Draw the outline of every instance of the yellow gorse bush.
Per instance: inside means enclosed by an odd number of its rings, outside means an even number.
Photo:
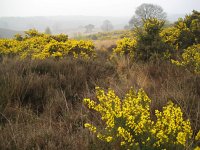
[[[200,44],[199,44],[186,48],[188,49],[185,49],[182,55],[182,59],[179,61],[172,60],[172,64],[173,63],[179,66],[183,66],[189,68],[189,70],[196,73],[200,73]]]
[[[156,18],[149,18],[151,19],[147,19],[144,23],[144,30],[150,35],[154,35],[159,34],[159,33],[163,27],[164,23],[164,21],[162,20],[160,20]]]
[[[129,38],[124,38],[117,41],[117,47],[113,49],[113,54],[117,54],[121,56],[125,55],[126,57],[129,56],[130,58],[134,58],[136,60],[145,60],[143,61],[151,60],[157,57],[164,59],[169,58],[170,56],[170,49],[167,47],[169,47],[162,39],[160,35],[160,33],[162,30],[164,23],[164,21],[159,20],[155,18],[153,18],[145,20],[143,27],[134,29],[133,33],[134,31],[135,36],[133,39]]]
[[[112,143],[120,142],[121,147],[127,149],[182,149],[187,148],[191,146],[189,142],[191,141],[193,130],[192,132],[191,126],[189,120],[183,120],[183,114],[180,108],[171,102],[170,102],[164,107],[162,111],[156,110],[155,112],[156,120],[151,119],[150,105],[151,101],[144,91],[141,89],[137,92],[132,89],[126,94],[125,98],[121,100],[115,93],[113,90],[109,89],[106,94],[103,90],[98,87],[96,89],[96,94],[98,102],[88,99],[84,99],[84,103],[91,109],[95,110],[101,115],[101,119],[105,122],[105,127],[98,127],[88,123],[84,125],[92,132],[96,134],[98,138],[107,142]]]
[[[34,29],[32,29],[28,31],[25,31],[25,35],[24,37],[21,35],[17,34],[14,38],[15,39],[0,39],[0,55],[13,56],[20,56],[21,59],[25,58],[40,59],[44,59],[49,57],[62,58],[69,55],[74,57],[75,58],[80,57],[88,59],[89,58],[95,56],[94,45],[91,41],[85,41],[69,40],[67,35],[62,34],[58,35],[52,35],[41,33]]]
[[[193,10],[192,14],[186,15],[185,18],[181,19],[178,20],[173,27],[169,27],[164,29],[160,34],[161,38],[162,36],[163,41],[170,45],[174,50],[182,50],[187,48],[193,45],[194,44],[198,44],[200,41],[200,35],[199,37],[200,31],[200,12]]]
[[[117,47],[113,49],[113,53],[116,54],[120,55],[121,56],[126,55],[124,56],[130,55],[131,59],[132,58],[134,57],[134,53],[136,48],[136,40],[133,40],[129,38],[124,38],[117,41]]]
[[[181,32],[181,30],[175,27],[167,27],[169,28],[165,28],[160,34],[160,37],[161,35],[163,41],[171,46],[174,50],[178,50],[180,47],[180,45],[179,40],[178,42]]]
[[[19,44],[19,42],[15,40],[9,39],[0,39],[0,55],[7,55],[11,56],[15,55],[19,52],[17,48]]]
[[[192,41],[192,40],[194,36],[191,31],[190,28],[187,27],[186,23],[181,20],[179,20],[176,24],[176,25],[172,27],[166,28],[160,33],[160,35],[165,43],[169,44],[174,50],[184,50],[182,49],[186,48],[194,43],[194,41]]]

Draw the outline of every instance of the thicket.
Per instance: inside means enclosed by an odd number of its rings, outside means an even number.
[[[200,44],[196,44],[195,46],[195,44],[191,46],[184,50],[184,53],[183,51],[181,59],[180,61],[176,61],[172,60],[172,63],[176,64],[176,65],[185,67],[191,71],[192,72],[196,73],[200,73]]]
[[[30,29],[32,30],[26,31],[24,36],[17,34],[14,39],[1,39],[0,42],[0,55],[1,57],[6,55],[10,57],[14,56],[18,56],[23,59],[28,57],[34,59],[43,59],[51,57],[59,59],[60,58],[62,58],[66,56],[71,56],[76,58],[78,57],[82,57],[87,59],[90,57],[94,57],[95,53],[94,49],[94,45],[91,41],[87,41],[79,40],[81,41],[73,40],[69,40],[67,35],[62,34],[58,35],[50,35],[42,33],[40,33],[36,30],[34,29]]]
[[[117,44],[117,48],[113,49],[113,54],[118,53],[128,55],[135,61],[141,60],[146,61],[160,59],[164,60],[165,59],[169,60],[173,59],[177,60],[175,64],[182,66],[190,66],[190,71],[192,67],[194,69],[191,71],[198,73],[199,67],[199,56],[198,45],[200,42],[200,13],[197,11],[193,11],[192,14],[188,15],[183,19],[179,19],[172,27],[164,27],[164,21],[161,21],[155,18],[148,19],[143,23],[143,27],[138,27],[132,32],[135,32],[135,37],[132,37],[132,40],[126,38],[119,40]],[[126,54],[124,51],[126,48]]]

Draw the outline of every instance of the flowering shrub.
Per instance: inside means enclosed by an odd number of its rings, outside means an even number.
[[[153,36],[153,35],[157,36],[160,32],[163,27],[164,23],[164,21],[160,20],[159,20],[156,18],[150,18],[152,19],[147,19],[144,23],[144,29],[146,32],[148,34]]]
[[[81,57],[88,59],[89,58],[93,56],[94,56],[95,51],[94,50],[94,44],[90,41],[86,41],[68,40],[68,36],[63,34],[57,35],[50,35],[42,33],[39,33],[36,29],[32,29],[28,31],[25,31],[25,35],[24,37],[21,35],[17,34],[14,38],[15,39],[1,39],[0,42],[0,54],[3,55],[9,55],[7,56],[14,55],[18,55],[22,58],[26,58],[28,57],[34,59],[44,59],[49,57],[62,58],[65,56],[70,55],[74,57],[74,58]]]
[[[114,54],[118,54],[122,56],[122,55],[133,57],[138,60],[138,59],[146,61],[152,59],[153,59],[159,56],[159,57],[167,59],[170,57],[170,53],[168,48],[169,46],[165,43],[163,42],[159,33],[162,31],[162,28],[164,24],[164,22],[159,20],[155,18],[150,18],[152,19],[147,19],[144,23],[143,27],[134,31],[136,35],[135,39],[126,38],[120,39],[122,40],[117,41],[117,46],[113,51]]]
[[[101,128],[88,123],[84,125],[92,132],[96,134],[98,138],[104,141],[112,143],[116,143],[120,142],[121,147],[127,149],[180,149],[189,148],[193,132],[189,120],[183,120],[183,114],[180,108],[171,102],[170,102],[164,107],[162,111],[156,110],[155,113],[156,118],[154,121],[151,117],[150,106],[151,101],[144,91],[141,88],[137,93],[132,89],[128,92],[123,100],[116,96],[113,90],[109,89],[107,93],[106,93],[101,89],[97,86],[96,91],[98,102],[88,99],[84,99],[84,103],[91,109],[95,110],[101,115],[101,119],[105,122],[105,127]]]
[[[19,42],[17,40],[7,39],[0,39],[0,55],[6,55],[13,56],[17,54],[18,52],[17,45],[18,47]]]
[[[50,37],[55,40],[59,42],[66,42],[68,40],[68,36],[64,34],[60,34],[58,35],[51,35]]]
[[[173,49],[174,50],[184,50],[182,49],[189,47],[187,46],[191,46],[194,42],[193,40],[194,38],[194,37],[191,31],[190,30],[186,25],[186,23],[181,20],[179,20],[176,24],[175,26],[164,29],[160,34],[160,35],[165,43],[169,44]]]
[[[180,43],[178,41],[180,34],[180,30],[174,27],[168,27],[170,28],[166,28],[160,33],[160,37],[161,36],[163,41],[171,46],[174,50],[178,50],[180,47]]]
[[[131,40],[130,38],[125,38],[117,42],[117,48],[113,49],[113,52],[117,54],[124,55],[129,55],[134,58],[146,61],[150,60],[163,59],[168,59],[171,57],[176,58],[178,54],[178,56],[183,53],[183,50],[194,44],[199,44],[200,40],[200,12],[196,11],[193,11],[191,15],[186,15],[184,19],[179,19],[172,27],[164,28],[164,22],[163,20],[159,20],[156,18],[151,18],[144,21],[143,27],[134,29],[135,40]]]
[[[126,55],[124,56],[130,55],[131,58],[135,57],[134,56],[134,54],[136,46],[136,40],[133,40],[129,38],[124,38],[117,41],[117,47],[113,49],[113,53],[115,54],[119,54],[121,56]]]
[[[200,73],[200,44],[198,44],[187,48],[188,49],[185,49],[182,55],[182,60],[180,61],[171,60],[173,61],[171,62],[179,66],[183,66],[189,68],[192,72],[199,73]]]
[[[182,50],[194,44],[198,44],[200,41],[200,12],[194,10],[191,15],[186,15],[184,19],[179,19],[175,24],[173,27],[170,27],[163,30],[160,34],[164,42],[168,43],[169,45],[173,47],[174,50]]]
[[[146,61],[159,58],[163,59],[168,59],[170,56],[170,50],[168,44],[165,43],[162,39],[160,35],[161,31],[162,32],[164,24],[164,21],[156,19],[157,18],[150,18],[152,19],[147,19],[144,23],[142,30],[142,31],[138,32],[137,37],[136,58]]]
[[[86,58],[93,57],[95,55],[94,46],[93,42],[89,41],[85,41],[81,40],[80,41],[74,40],[68,40],[70,41],[66,42],[68,51],[69,51],[69,54],[74,56],[75,58],[80,57]]]

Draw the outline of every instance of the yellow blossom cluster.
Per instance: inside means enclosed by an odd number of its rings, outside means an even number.
[[[48,58],[51,57],[58,58],[62,58],[69,55],[74,57],[75,58],[81,57],[87,59],[94,56],[95,54],[94,48],[94,44],[90,41],[86,41],[80,40],[81,41],[73,40],[69,40],[67,35],[62,34],[58,35],[52,35],[41,33],[40,34],[37,30],[31,29],[33,30],[25,31],[25,34],[24,38],[22,35],[17,34],[14,39],[1,39],[0,42],[0,55],[3,56],[3,55],[8,56],[18,56],[23,59],[23,58],[42,59]]]
[[[188,68],[190,70],[195,73],[200,73],[200,44],[196,44],[196,45],[191,46],[184,50],[183,54],[182,55],[182,59],[179,61],[172,60],[172,64],[173,63],[179,66],[183,66]]]
[[[193,37],[193,36],[190,30],[182,20],[179,20],[176,25],[168,28],[165,28],[160,34],[160,35],[165,43],[169,44],[174,50],[181,50],[187,47],[187,46],[192,44],[192,42],[189,38],[187,42],[187,39],[189,37]]]
[[[183,114],[180,108],[176,106],[171,102],[170,101],[166,107],[163,107],[163,112],[161,112],[157,110],[155,112],[157,119],[157,120],[154,124],[154,128],[152,131],[153,135],[155,135],[156,141],[154,144],[157,146],[164,145],[181,145],[184,147],[186,147],[187,142],[191,139],[192,133],[191,125],[190,124],[189,120],[184,121],[183,118]]]
[[[164,24],[164,21],[162,20],[160,20],[156,18],[149,18],[151,19],[147,19],[144,23],[144,30],[150,35],[155,35],[159,34]]]
[[[166,28],[160,33],[160,37],[161,36],[163,41],[171,46],[174,50],[178,50],[180,47],[180,45],[179,40],[178,42],[181,33],[181,29],[179,29],[175,27],[168,27],[170,28]]]
[[[132,38],[126,38],[126,37],[117,41],[117,47],[113,49],[113,54],[116,54],[122,56],[124,55],[125,57],[130,56],[128,57],[133,58],[136,60],[141,60],[139,59],[146,61],[154,58],[158,56],[161,58],[165,58],[163,59],[170,57],[170,52],[167,44],[163,42],[161,37],[160,35],[160,31],[161,33],[164,23],[164,21],[159,20],[155,18],[146,19],[143,26],[134,30],[135,37],[131,39]]]
[[[134,57],[134,53],[136,48],[136,40],[133,40],[129,38],[124,37],[126,38],[121,39],[117,41],[117,47],[113,49],[113,53],[121,56],[126,55],[124,56],[130,55],[131,59],[132,58]]]
[[[155,115],[156,119],[154,121],[151,117],[150,105],[151,101],[144,91],[141,89],[137,92],[131,88],[131,89],[122,100],[117,96],[113,90],[109,89],[107,93],[103,92],[105,91],[98,87],[96,89],[96,94],[98,102],[88,99],[84,99],[84,103],[91,109],[97,111],[101,115],[101,119],[105,122],[105,126],[103,128],[99,127],[86,123],[85,126],[87,128],[92,132],[96,134],[98,138],[107,142],[115,143],[116,142],[120,142],[120,145],[126,149],[182,149],[187,148],[192,145],[188,142],[190,142],[193,134],[189,120],[184,120],[181,108],[170,102],[164,107],[162,111],[155,110]],[[198,132],[197,139],[199,135]]]

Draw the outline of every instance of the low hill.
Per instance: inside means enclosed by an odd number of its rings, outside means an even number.
[[[37,17],[0,17],[0,28],[5,28],[13,30],[23,31],[28,29],[35,28],[41,32],[44,32],[47,27],[49,27],[53,34],[63,33],[68,34],[70,34],[78,32],[85,32],[85,30],[84,26],[88,25],[89,24],[93,24],[95,27],[95,31],[97,30],[99,31],[102,24],[104,20],[110,20],[113,25],[115,30],[122,29],[123,29],[126,24],[128,23],[129,19],[129,17],[113,17],[93,16],[43,16]]]
[[[10,30],[11,29],[0,28],[0,38],[12,38],[15,34],[20,33],[22,33],[20,31]]]

